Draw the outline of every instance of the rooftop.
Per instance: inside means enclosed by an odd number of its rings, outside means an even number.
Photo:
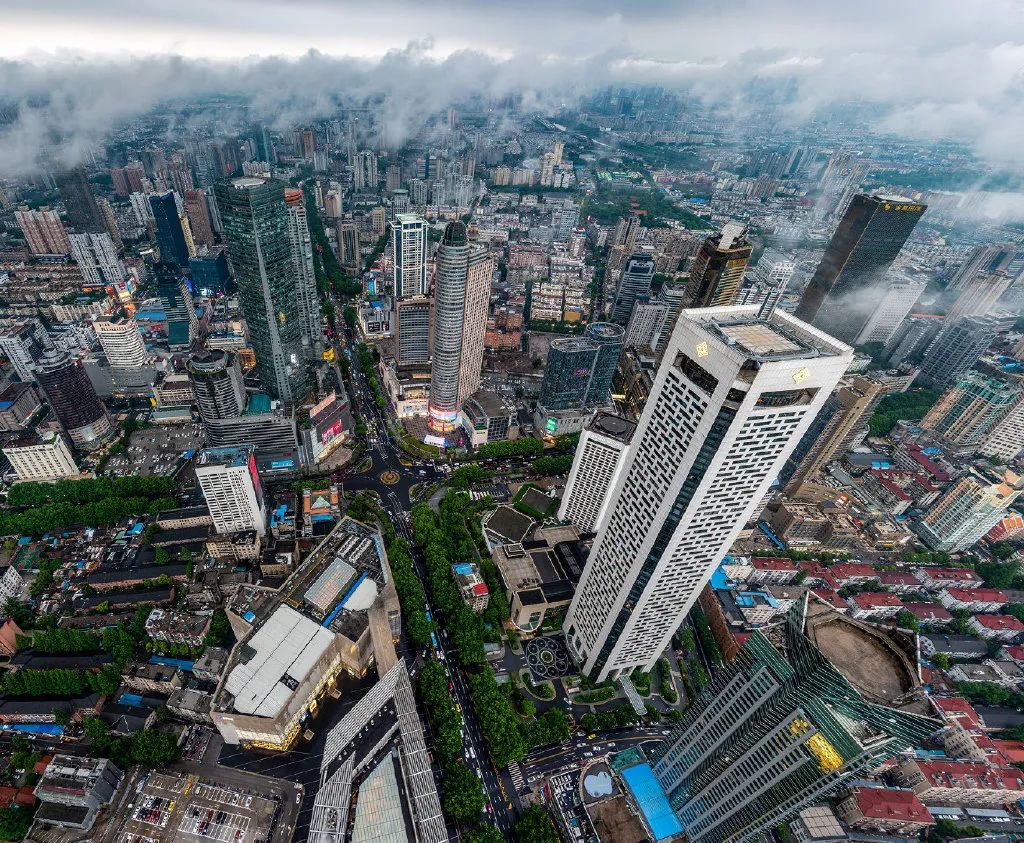
[[[250,458],[255,454],[255,446],[250,444],[231,446],[204,449],[199,453],[198,464],[202,466],[213,466],[220,465],[228,467],[243,467],[248,465]]]
[[[861,811],[866,817],[889,820],[929,823],[933,821],[931,815],[913,791],[882,788],[857,788],[854,792],[854,796]]]
[[[608,413],[598,412],[588,426],[589,430],[616,440],[625,444],[630,442],[637,427],[636,423],[619,416]]]

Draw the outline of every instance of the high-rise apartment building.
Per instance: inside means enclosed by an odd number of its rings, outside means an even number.
[[[136,369],[141,368],[149,362],[150,357],[146,351],[140,330],[134,319],[115,319],[94,321],[92,325],[109,364],[113,368]]]
[[[183,201],[185,213],[190,228],[193,241],[196,247],[202,247],[213,248],[215,241],[210,219],[209,207],[205,190],[188,190],[183,195]]]
[[[982,355],[991,345],[996,335],[996,325],[990,318],[981,316],[965,316],[951,323],[945,323],[923,355],[918,383],[923,386],[943,388],[951,384],[974,367]]]
[[[927,282],[922,279],[903,277],[895,278],[887,289],[880,291],[880,296],[874,311],[862,328],[855,341],[857,345],[872,342],[888,343],[911,310],[927,286]]]
[[[377,156],[371,151],[360,151],[355,157],[353,168],[353,183],[355,190],[376,190],[377,186],[378,171]]]
[[[812,324],[844,342],[854,343],[875,310],[881,295],[888,287],[887,272],[926,209],[925,205],[900,197],[857,194],[852,199],[794,313],[797,318]]]
[[[295,270],[289,233],[289,216],[285,198],[285,184],[279,180],[241,177],[219,182],[214,191],[224,227],[224,235],[256,357],[256,366],[264,388],[283,402],[297,402],[305,396],[308,385],[302,350],[302,322],[298,298],[295,293]]]
[[[1024,478],[1009,470],[1001,472],[991,468],[974,466],[969,473],[959,479],[937,499],[927,512],[916,522],[915,529],[922,540],[933,550],[951,553],[969,549],[1003,518],[1008,508],[1024,491]]]
[[[655,271],[655,262],[652,255],[644,253],[632,253],[626,260],[620,273],[609,321],[624,327],[628,324],[636,301],[649,301],[651,294],[651,285]]]
[[[253,531],[262,536],[266,531],[266,513],[264,496],[255,461],[255,447],[250,444],[203,449],[198,456],[195,468],[196,478],[205,498],[216,532],[229,533]]]
[[[660,301],[666,305],[668,309],[663,327],[655,341],[654,350],[660,354],[667,345],[668,341],[671,336],[678,318],[686,303],[686,283],[682,280],[669,280],[663,286],[659,294]]]
[[[173,349],[182,349],[190,347],[198,335],[198,319],[195,312],[195,304],[186,280],[178,264],[160,262],[154,265],[154,275],[158,297],[164,310],[168,344]]]
[[[946,286],[950,290],[960,290],[970,286],[978,274],[1006,273],[1012,280],[1019,276],[1024,269],[1024,250],[1012,243],[992,243],[976,246],[952,276]]]
[[[996,310],[996,304],[1015,279],[1005,272],[994,272],[992,273],[978,273],[960,288],[960,294],[947,315],[947,321],[952,322],[963,316],[986,315]]]
[[[24,206],[15,211],[15,218],[26,240],[30,252],[35,255],[66,255],[70,253],[70,246],[64,226],[57,211],[45,206],[36,211]]]
[[[107,229],[84,169],[80,166],[57,174],[55,179],[66,214],[68,223],[75,232],[82,234],[97,234],[106,233]]]
[[[204,422],[240,417],[246,408],[246,396],[242,372],[237,356],[225,350],[209,349],[192,354],[186,364],[186,370],[192,383],[200,415]]]
[[[77,476],[80,472],[62,436],[52,431],[40,436],[17,440],[2,449],[21,482],[49,482]]]
[[[611,494],[621,473],[636,424],[626,419],[608,413],[598,412],[581,433],[558,512],[558,520],[571,522],[583,532],[597,532],[607,513]]]
[[[746,236],[746,228],[738,223],[729,222],[725,225],[719,233],[708,237],[702,242],[691,268],[687,291],[691,307],[704,307],[725,306],[733,304],[752,252],[752,246]]]
[[[188,267],[190,255],[194,253],[194,248],[190,252],[183,223],[183,214],[179,208],[177,195],[171,191],[161,193],[151,194],[149,198],[156,226],[156,236],[161,262],[175,264],[183,268]]]
[[[463,403],[479,388],[483,357],[483,343],[486,326],[492,267],[485,248],[469,242],[466,225],[460,221],[448,223],[436,255],[436,271],[429,413],[432,429],[448,432],[454,428]]]
[[[640,224],[640,215],[632,213],[627,216],[620,218],[611,239],[610,246],[621,246],[626,253],[630,252],[634,249],[641,225]]]
[[[639,301],[634,304],[632,315],[626,328],[624,344],[626,349],[641,348],[653,348],[664,329],[670,306],[659,301],[643,302]]]
[[[584,336],[559,338],[551,342],[538,402],[547,411],[574,411],[610,405],[611,387],[618,361],[624,347],[625,330],[620,326],[608,323],[591,323]]]
[[[770,636],[755,629],[737,657],[700,693],[659,752],[652,771],[688,840],[697,843],[738,843],[763,839],[773,827],[785,824],[803,809],[824,799],[894,754],[915,748],[942,724],[929,716],[931,709],[921,685],[917,661],[901,632],[888,632],[842,615],[814,598],[805,596],[792,607],[780,629]]]
[[[223,246],[217,246],[210,249],[200,248],[195,256],[189,260],[193,289],[200,295],[211,295],[227,293],[230,282],[230,273],[228,265],[226,250]]]
[[[983,454],[1008,463],[1014,461],[1024,450],[1024,398],[1020,398],[998,424],[992,429],[979,450]]]
[[[11,323],[0,329],[0,352],[10,362],[19,378],[24,382],[36,380],[35,364],[52,344],[46,330],[37,318],[16,323]]]
[[[89,450],[97,448],[112,434],[114,429],[106,409],[98,397],[81,361],[61,351],[53,350],[45,352],[36,367],[38,381],[53,408],[55,414],[68,433],[74,446]]]
[[[397,299],[426,295],[427,291],[426,265],[428,246],[425,220],[417,214],[399,214],[391,224],[394,274],[394,292]]]
[[[128,276],[123,264],[119,258],[116,246],[108,233],[75,233],[67,235],[72,255],[81,272],[84,282],[92,286],[103,286],[122,283]]]
[[[921,421],[921,427],[940,437],[953,450],[965,455],[975,452],[1020,399],[1022,390],[1018,383],[985,376],[975,372],[968,372],[943,394]]]
[[[852,349],[778,310],[768,319],[758,318],[754,307],[684,309],[668,345],[609,504],[609,513],[596,539],[563,626],[571,652],[585,674],[599,681],[638,669],[650,670],[718,564],[767,492],[788,457],[852,360]]]
[[[431,360],[434,312],[432,300],[424,295],[419,297],[396,300],[395,307],[396,361],[399,365],[428,364]]]
[[[315,276],[311,238],[302,190],[289,188],[285,190],[285,200],[288,208],[289,236],[295,273],[296,294],[302,326],[302,344],[312,354],[318,356],[322,345],[323,325],[320,299]]]
[[[352,221],[342,221],[337,224],[337,232],[339,260],[342,267],[351,272],[359,272],[361,257],[360,249],[359,232],[356,223]]]

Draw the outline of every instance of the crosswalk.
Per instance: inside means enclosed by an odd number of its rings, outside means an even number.
[[[508,764],[508,770],[511,778],[515,793],[520,793],[525,790],[525,780],[518,762],[513,760]]]

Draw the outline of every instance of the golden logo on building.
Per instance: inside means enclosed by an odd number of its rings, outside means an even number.
[[[799,384],[808,378],[810,373],[806,366],[795,373],[792,377],[794,383]]]
[[[701,358],[705,358],[709,356],[709,346],[707,341],[697,344],[696,349],[697,356]]]

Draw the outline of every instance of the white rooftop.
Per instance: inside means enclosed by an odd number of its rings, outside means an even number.
[[[225,688],[234,698],[233,708],[237,713],[266,717],[275,717],[289,700],[293,691],[283,679],[290,677],[294,684],[302,682],[333,642],[334,634],[288,606],[280,606],[245,644],[256,652],[249,661],[235,666],[225,680]]]

